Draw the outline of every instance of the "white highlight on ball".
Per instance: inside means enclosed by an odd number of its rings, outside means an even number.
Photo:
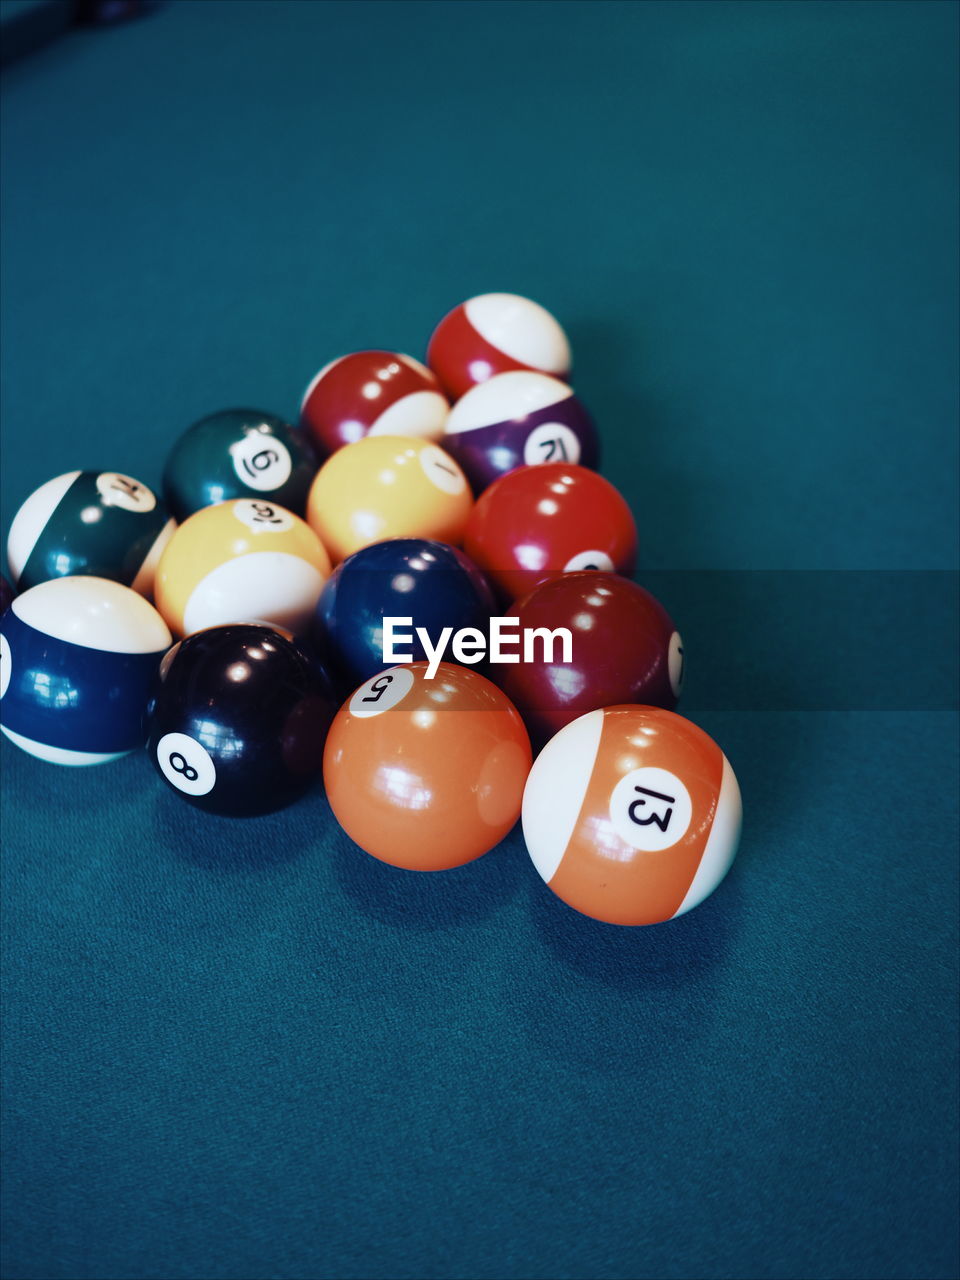
[[[602,734],[604,713],[602,709],[587,713],[571,722],[550,740],[538,756],[527,779],[522,802],[522,828],[527,848],[534,865],[545,882],[549,883],[558,869],[575,828],[591,778]]]
[[[413,357],[403,353],[396,353],[396,359],[403,363],[428,380],[431,384],[435,384],[436,380],[435,376],[431,370],[424,364]]]
[[[465,312],[470,323],[487,342],[516,361],[553,374],[565,374],[570,370],[571,357],[568,339],[562,328],[549,311],[530,299],[509,293],[492,293],[474,297],[465,303]]]
[[[674,631],[671,636],[668,653],[668,672],[671,688],[675,697],[679,697],[683,686],[685,671],[685,664],[683,642],[679,633]]]

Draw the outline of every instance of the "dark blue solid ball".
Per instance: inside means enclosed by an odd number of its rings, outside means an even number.
[[[431,540],[395,538],[366,547],[343,560],[325,584],[316,610],[315,637],[323,655],[340,677],[352,688],[394,663],[383,659],[383,619],[387,616],[412,618],[412,626],[403,626],[403,632],[414,632],[413,643],[401,646],[418,661],[428,657],[413,629],[424,627],[435,645],[443,628],[452,627],[454,632],[472,626],[486,634],[488,621],[495,608],[494,597],[483,574],[464,553],[445,543]],[[454,661],[448,645],[443,661]]]

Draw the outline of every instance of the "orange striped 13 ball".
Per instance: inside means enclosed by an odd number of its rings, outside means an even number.
[[[587,713],[563,728],[547,745],[534,763],[526,785],[522,810],[523,833],[534,865],[547,884],[563,901],[588,916],[614,924],[643,925],[666,921],[698,905],[717,887],[731,865],[739,843],[742,809],[738,784],[732,768],[718,745],[697,726],[670,711],[646,706],[620,705]]]

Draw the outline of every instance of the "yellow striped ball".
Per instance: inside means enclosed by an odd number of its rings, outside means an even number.
[[[296,633],[305,629],[332,565],[319,536],[301,519],[278,504],[256,499],[238,499],[199,510],[178,527],[158,563],[154,588],[156,605],[170,629],[180,637],[210,626],[239,622],[262,621],[274,623]]]

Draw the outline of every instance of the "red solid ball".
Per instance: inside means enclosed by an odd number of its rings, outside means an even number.
[[[637,552],[637,531],[630,508],[618,490],[600,475],[581,466],[563,463],[547,463],[535,466],[524,466],[502,476],[481,494],[467,522],[463,549],[505,596],[514,600],[526,595],[543,582],[567,572],[590,569],[632,576]]]
[[[519,662],[491,666],[491,676],[521,713],[532,739],[539,745],[576,718],[595,709],[629,703],[653,705],[672,710],[680,693],[684,672],[683,643],[667,611],[653,595],[634,582],[614,574],[571,573],[545,583],[508,611],[519,620],[521,636],[531,628],[566,628],[571,632],[570,662],[559,661],[563,651],[555,643],[551,661],[544,661],[541,647],[536,648],[536,660]]]

